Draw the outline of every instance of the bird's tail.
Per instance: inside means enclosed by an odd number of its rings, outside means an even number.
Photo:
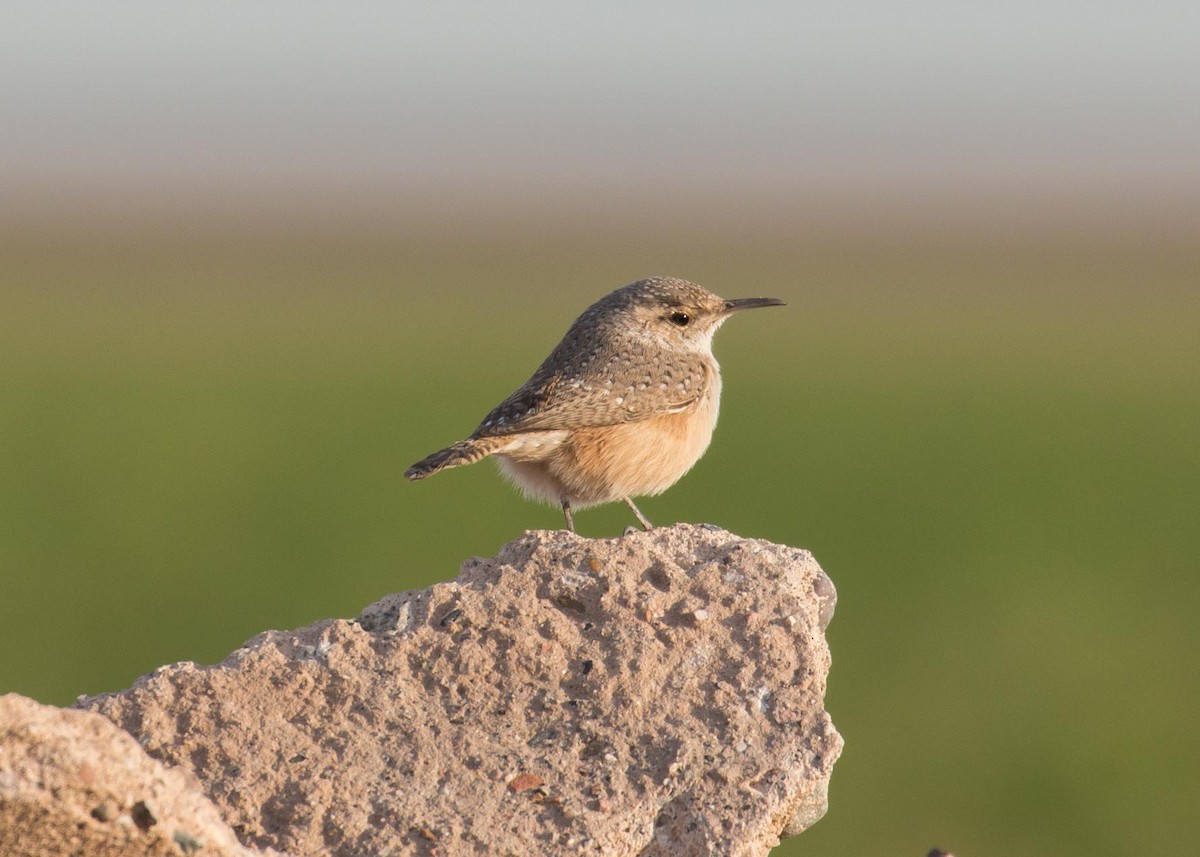
[[[460,441],[434,453],[417,462],[405,471],[404,476],[411,481],[416,481],[434,474],[442,470],[474,463],[486,457],[504,446],[505,439],[498,437],[472,438]]]

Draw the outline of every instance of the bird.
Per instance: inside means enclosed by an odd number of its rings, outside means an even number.
[[[471,435],[418,461],[405,471],[405,477],[414,482],[444,470],[494,457],[504,475],[529,498],[560,506],[568,530],[575,533],[574,510],[622,500],[647,531],[653,526],[634,503],[634,497],[659,495],[687,473],[709,446],[718,415],[722,382],[718,364],[712,353],[712,335],[731,315],[747,309],[785,305],[776,298],[725,299],[694,283],[673,277],[654,276],[620,287],[586,308],[530,379],[488,413]]]

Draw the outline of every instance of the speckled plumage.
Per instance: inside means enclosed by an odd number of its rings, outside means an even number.
[[[772,298],[727,301],[692,283],[670,277],[653,277],[611,292],[586,310],[529,380],[491,411],[469,437],[414,464],[404,475],[414,480],[491,455],[498,456],[503,472],[530,496],[563,505],[569,528],[574,528],[570,508],[624,499],[645,525],[649,525],[630,498],[660,493],[680,478],[705,451],[716,423],[720,390],[719,367],[711,352],[711,336],[728,315],[740,309],[781,304]]]

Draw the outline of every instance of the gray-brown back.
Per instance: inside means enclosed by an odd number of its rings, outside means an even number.
[[[646,331],[637,318],[647,311],[661,311],[695,300],[721,300],[694,284],[668,278],[650,278],[608,294],[582,314],[531,378],[487,415],[471,437],[477,438],[533,431],[601,426],[640,420],[681,409],[702,396],[717,366],[707,351],[677,349]]]

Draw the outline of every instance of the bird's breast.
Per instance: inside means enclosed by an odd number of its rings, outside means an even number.
[[[705,452],[711,440],[719,412],[720,379],[714,367],[709,373],[703,394],[688,407],[675,411],[661,413],[643,420],[607,426],[570,429],[570,438],[548,464],[554,474],[566,487],[573,500],[585,503],[606,502],[624,497],[654,495],[666,490],[688,471]]]

